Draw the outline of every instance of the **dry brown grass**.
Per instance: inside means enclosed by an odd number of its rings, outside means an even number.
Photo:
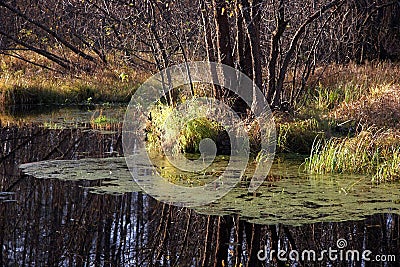
[[[399,83],[394,85],[384,85],[371,89],[369,93],[360,97],[360,99],[349,103],[343,101],[331,114],[337,121],[353,120],[358,123],[368,126],[376,126],[382,128],[395,128],[400,129],[400,87]]]
[[[121,64],[112,63],[106,67],[102,65],[92,66],[91,72],[74,71],[63,74],[59,72],[50,71],[27,63],[18,59],[0,55],[0,106],[26,104],[79,103],[85,102],[89,99],[93,102],[128,102],[140,83],[145,80],[146,76],[143,71],[130,68]],[[39,64],[53,67],[47,60],[40,56],[25,51],[24,57]]]
[[[350,64],[345,66],[339,65],[331,65],[325,68],[322,74],[322,68],[318,70],[312,80],[316,84],[315,95],[315,100],[311,105],[326,114],[330,118],[340,121],[345,121],[350,120],[354,123],[359,123],[365,126],[376,126],[382,128],[399,128],[400,118],[400,64],[385,62],[373,62],[362,65]]]
[[[328,66],[317,68],[315,74],[310,79],[310,84],[315,84],[319,83],[326,88],[334,89],[338,87],[351,87],[358,90],[353,91],[361,91],[368,90],[371,88],[385,84],[400,84],[400,64],[387,62],[371,62],[361,65],[352,63],[345,65],[332,64]]]

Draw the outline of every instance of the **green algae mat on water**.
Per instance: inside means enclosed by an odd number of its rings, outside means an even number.
[[[219,200],[209,205],[195,208],[197,212],[210,215],[216,215],[239,214],[241,218],[253,223],[266,224],[273,224],[280,223],[292,225],[299,225],[318,222],[327,222],[360,220],[369,215],[380,213],[393,213],[400,214],[400,183],[389,183],[373,184],[370,177],[357,175],[312,176],[299,172],[298,163],[289,161],[273,164],[271,171],[263,185],[254,193],[249,193],[245,182],[240,183],[235,189]],[[20,168],[24,174],[40,179],[83,180],[97,180],[101,181],[99,186],[92,187],[93,192],[111,194],[141,191],[132,178],[123,158],[105,158],[103,159],[62,160],[57,160],[23,164]],[[212,169],[201,174],[186,174],[187,177],[176,182],[183,184],[189,184],[195,186],[216,178],[217,174],[221,173],[226,165],[222,163],[226,160],[220,158],[218,163]],[[143,165],[142,170],[152,170],[151,166]],[[185,174],[182,172],[175,175],[182,178]],[[161,169],[166,173],[167,163]],[[169,175],[172,176],[173,169],[169,169]]]
[[[140,191],[140,188],[133,182],[124,158],[117,158],[92,158],[77,160],[53,160],[29,163],[20,165],[20,168],[23,174],[34,177],[38,179],[57,179],[67,181],[93,181],[97,180],[102,182],[100,186],[93,187],[93,192],[98,193],[116,193],[135,192]]]

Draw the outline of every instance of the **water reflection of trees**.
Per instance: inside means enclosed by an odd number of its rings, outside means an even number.
[[[267,262],[262,262],[257,259],[257,252],[266,246],[270,249],[300,250],[311,249],[321,251],[329,247],[336,248],[336,242],[340,237],[349,241],[348,249],[369,249],[375,254],[397,254],[399,246],[399,217],[392,215],[378,215],[361,222],[321,223],[297,227],[290,227],[281,225],[266,226],[247,223],[236,216],[210,216],[200,215],[189,209],[175,207],[160,203],[141,193],[133,193],[121,195],[102,195],[90,193],[79,183],[27,178],[15,188],[18,193],[17,202],[2,205],[1,213],[1,245],[3,249],[2,260],[3,264],[13,263],[20,265],[57,266],[62,265],[83,266],[90,262],[102,266],[222,266],[222,261],[227,266],[239,266],[239,262],[246,266],[268,266]],[[277,266],[286,266],[282,262]],[[269,266],[275,266],[272,261]],[[333,262],[334,266],[340,265]]]
[[[43,180],[17,176],[15,165],[23,162],[51,158],[71,158],[83,156],[104,156],[112,147],[117,148],[118,134],[104,135],[79,131],[54,131],[39,129],[24,132],[13,130],[1,134],[3,150],[1,184],[2,190],[9,189],[16,192],[11,201],[0,202],[0,245],[2,249],[0,256],[1,265],[54,266],[241,266],[286,266],[284,262],[277,261],[275,252],[273,261],[258,261],[257,254],[260,249],[279,249],[300,251],[313,249],[317,251],[336,247],[336,242],[340,237],[349,241],[346,249],[371,250],[374,254],[398,254],[400,246],[400,226],[399,216],[388,214],[376,215],[363,221],[334,223],[319,223],[296,227],[280,225],[267,226],[248,223],[237,216],[213,216],[201,215],[189,209],[170,206],[159,202],[139,192],[120,195],[106,195],[90,193],[88,186],[99,185],[100,181],[69,182],[56,180]],[[359,262],[325,262],[317,263],[300,262],[304,266],[361,266]],[[396,266],[389,263],[381,266]]]
[[[76,159],[84,157],[103,157],[118,154],[122,154],[121,137],[121,133],[117,131],[115,132],[105,133],[84,129],[67,129],[59,130],[51,129],[29,125],[22,127],[6,127],[2,128],[0,123],[0,137],[2,149],[0,151],[0,176],[1,186],[0,190],[5,190],[15,182],[11,177],[18,176],[18,165],[23,163],[51,159]]]

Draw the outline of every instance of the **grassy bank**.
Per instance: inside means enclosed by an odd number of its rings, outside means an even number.
[[[308,103],[308,109],[318,110],[319,115],[335,123],[334,129],[343,134],[333,138],[324,138],[315,141],[310,156],[306,161],[306,168],[309,172],[318,174],[331,173],[357,173],[371,175],[376,182],[400,180],[400,65],[387,63],[373,63],[360,66],[353,65],[343,66],[330,66],[321,79],[312,94],[314,100]]]
[[[105,67],[98,66],[89,73],[79,72],[64,74],[48,70],[28,64],[12,58],[1,56],[0,61],[0,108],[4,108],[10,105],[64,104],[101,103],[108,102],[112,103],[129,102],[130,98],[140,84],[145,78],[144,74],[130,68],[117,65]],[[31,60],[37,62],[42,60],[38,56],[30,55],[25,56],[32,59]]]
[[[370,175],[375,182],[391,181],[400,180],[400,69],[399,65],[387,63],[373,63],[364,65],[328,66],[320,77],[318,70],[313,78],[318,85],[309,89],[302,106],[290,112],[275,111],[274,116],[276,125],[277,143],[277,153],[296,153],[309,156],[306,161],[305,167],[308,172],[316,174],[337,173],[354,173]],[[215,122],[204,119],[199,119],[185,125],[185,129],[175,129],[165,133],[173,144],[177,145],[177,151],[198,153],[198,145],[201,139],[210,138],[217,142],[221,140],[221,127]],[[152,113],[152,119],[148,126],[148,143],[153,147],[159,147],[161,132],[166,118],[172,114],[171,108],[159,106]],[[249,135],[252,148],[258,148],[257,127],[252,127],[251,122],[245,123],[241,126],[246,128]],[[180,118],[172,116],[177,120]],[[251,150],[256,153],[256,149]]]

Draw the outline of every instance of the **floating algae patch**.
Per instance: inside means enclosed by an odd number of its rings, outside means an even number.
[[[241,218],[250,222],[261,224],[272,224],[281,223],[291,225],[299,225],[318,222],[331,222],[357,220],[363,219],[367,216],[380,213],[393,213],[400,214],[400,182],[375,184],[371,182],[371,177],[356,175],[337,175],[311,176],[301,172],[298,161],[287,161],[273,164],[271,171],[263,185],[255,193],[249,193],[247,188],[248,182],[243,181],[234,189],[221,199],[209,205],[195,208],[197,212],[209,215],[216,215],[239,214]],[[101,180],[100,186],[91,187],[94,192],[112,194],[139,191],[140,189],[132,179],[124,158],[106,158],[104,159],[93,159],[50,161],[31,163],[21,165],[22,172],[40,179],[83,180]],[[167,162],[157,161],[157,168],[165,170],[164,172],[180,179],[173,181],[183,185],[189,181],[207,181],[215,178],[220,171],[217,166],[224,168],[225,165],[220,158],[214,170],[196,174],[185,177],[184,172],[174,172],[169,166]],[[138,174],[149,174],[154,171],[153,166],[139,165]],[[189,186],[196,185],[191,182]]]
[[[136,192],[141,190],[134,181],[133,183],[132,177],[125,162],[125,158],[121,157],[113,158],[92,158],[76,160],[54,160],[21,164],[20,168],[23,174],[34,177],[38,179],[56,179],[68,181],[100,181],[100,185],[92,187],[93,192],[102,193],[115,193]]]
[[[112,157],[110,158],[91,158],[76,160],[53,160],[29,163],[23,164],[19,167],[23,174],[34,177],[38,179],[56,179],[68,181],[99,181],[101,185],[90,187],[94,193],[119,193],[136,192],[141,190],[139,186],[135,183],[123,157]],[[200,172],[192,173],[182,171],[174,167],[166,160],[161,157],[153,158],[151,162],[155,165],[147,165],[146,160],[138,164],[137,174],[146,175],[156,176],[155,169],[163,177],[173,183],[183,186],[200,186],[208,182],[217,178],[226,166],[226,161],[219,155],[218,160],[209,167]]]
[[[356,220],[360,220],[369,215],[380,213],[393,213],[400,214],[400,206],[397,202],[400,198],[400,183],[390,183],[377,185],[370,182],[371,178],[363,176],[336,176],[312,177],[303,175],[296,177],[285,178],[271,182],[266,182],[253,194],[247,192],[247,188],[236,188],[220,200],[210,205],[196,208],[199,213],[219,215],[238,214],[247,221],[259,224],[272,224],[281,223],[291,225],[299,225],[320,222],[332,222]]]

